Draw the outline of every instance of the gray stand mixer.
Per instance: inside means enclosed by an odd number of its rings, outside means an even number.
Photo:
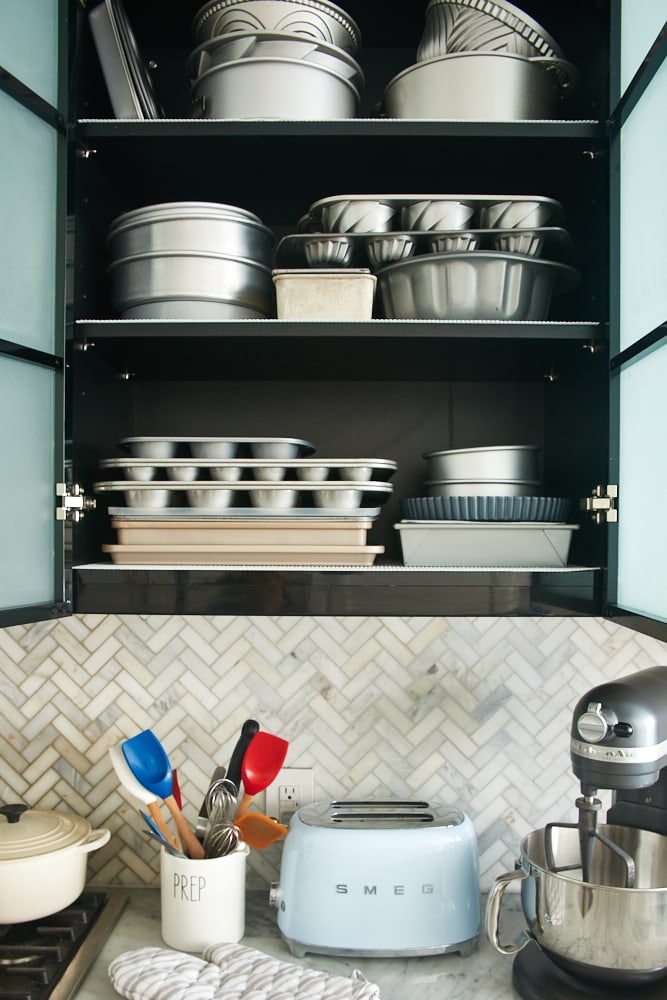
[[[581,787],[578,823],[552,823],[524,838],[518,871],[500,877],[499,882],[520,879],[523,911],[528,925],[527,941],[503,950],[506,955],[514,952],[513,982],[520,995],[528,1000],[629,1000],[665,1000],[667,990],[667,666],[657,666],[593,688],[579,700],[573,711],[570,745],[572,767]],[[603,788],[614,793],[605,823],[597,824],[602,804],[596,793]],[[500,884],[490,894],[501,896]]]
[[[635,883],[635,862],[623,849],[597,829],[597,816],[602,804],[595,794],[601,788],[614,790],[613,803],[607,814],[607,823],[667,834],[667,666],[656,666],[617,681],[603,684],[591,690],[578,701],[573,713],[570,748],[573,771],[580,781],[582,795],[575,801],[579,812],[579,824],[549,824],[547,828],[546,849],[550,870],[557,870],[550,847],[550,831],[557,827],[578,826],[583,881],[589,881],[593,854],[597,844],[616,853],[626,867],[626,886],[632,888]]]

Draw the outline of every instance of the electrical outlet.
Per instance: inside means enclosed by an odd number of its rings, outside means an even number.
[[[282,823],[288,824],[292,816],[299,808],[312,802],[314,798],[314,774],[312,768],[282,768],[273,782],[266,790],[266,814],[275,818]]]

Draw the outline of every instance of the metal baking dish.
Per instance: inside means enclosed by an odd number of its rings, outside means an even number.
[[[386,115],[391,118],[467,120],[472,121],[501,121],[553,119],[559,117],[561,101],[574,87],[577,77],[575,66],[563,60],[538,58],[530,59],[506,53],[473,52],[447,55],[412,64],[391,80],[384,91],[383,106]]]
[[[337,521],[346,522],[364,520],[374,521],[381,515],[381,507],[366,507],[353,510],[346,510],[305,507],[288,510],[274,510],[235,505],[223,511],[217,510],[194,509],[189,507],[175,506],[159,510],[143,507],[129,507],[109,506],[108,515],[134,521],[148,521],[181,522],[185,521],[206,522],[237,522],[251,519],[259,522],[266,521],[276,524],[284,519],[305,524]],[[243,499],[242,493],[239,498]]]
[[[541,321],[548,317],[552,295],[573,288],[579,280],[579,273],[568,265],[513,253],[475,251],[468,252],[422,255],[388,265],[378,271],[378,293],[385,319],[402,319]]]
[[[455,52],[487,50],[498,52],[506,52],[527,56],[564,57],[560,47],[541,25],[524,11],[505,0],[494,0],[493,4],[485,0],[430,0],[426,10],[424,27],[417,53],[418,61]]]
[[[208,70],[196,79],[191,87],[192,105],[191,117],[210,119],[285,119],[289,120],[320,119],[347,119],[356,117],[360,102],[360,93],[353,81],[330,67],[298,59],[271,57],[254,57],[225,62]]]
[[[216,312],[217,318],[265,318],[273,312],[273,290],[270,267],[255,260],[221,254],[180,250],[136,254],[113,261],[108,268],[113,309],[117,315],[128,318],[165,318],[159,304],[169,302],[169,318],[199,318],[196,307],[199,302]]]
[[[521,523],[504,524],[473,522],[420,522],[412,523],[403,521],[395,525],[400,537],[404,564],[409,566],[454,567],[490,567],[553,568],[566,566],[573,532],[578,530],[578,525]]]
[[[151,79],[140,57],[133,34],[123,8],[119,0],[104,0],[89,11],[89,24],[114,114],[117,119],[141,119],[161,117],[162,111],[155,98]]]
[[[468,479],[539,480],[538,458],[541,447],[533,445],[507,445],[482,447],[451,449],[427,452],[422,456],[428,461],[428,480]]]
[[[276,294],[276,313],[279,320],[313,320],[356,321],[371,320],[377,279],[368,269],[339,268],[274,269],[273,276]]]
[[[293,459],[298,456],[305,456],[315,452],[315,447],[310,441],[283,437],[128,437],[120,440],[117,446],[122,450],[129,451],[133,457],[145,459],[158,459],[175,458],[181,455],[191,455],[199,459],[216,459],[227,460],[231,458],[251,455],[258,459]]]
[[[396,260],[433,252],[460,252],[467,247],[458,245],[464,236],[467,243],[473,242],[475,250],[512,252],[566,262],[572,258],[573,244],[569,234],[563,227],[534,225],[530,229],[517,226],[503,227],[468,227],[464,230],[448,229],[421,230],[401,229],[377,233],[320,234],[298,233],[285,236],[278,243],[275,256],[277,267],[301,268],[306,264],[315,267],[349,266],[354,267],[371,267],[374,271]],[[514,202],[512,217],[519,219],[520,215],[527,217],[532,210],[524,206],[531,203]],[[406,253],[400,241],[409,241],[412,245],[411,251]],[[550,206],[539,206],[547,217],[551,212]],[[437,241],[442,241],[442,248],[436,250]],[[496,217],[502,213],[500,209],[495,212]]]
[[[290,545],[365,545],[368,531],[374,523],[369,519],[354,521],[308,521],[289,519],[281,521],[264,521],[260,519],[236,520],[142,520],[112,517],[110,526],[117,532],[117,540],[120,545],[192,544],[201,545],[221,544],[232,545]]]
[[[520,521],[561,522],[566,521],[570,508],[570,501],[566,498],[560,498],[536,496],[458,496],[447,497],[435,496],[431,497],[401,498],[399,502],[401,513],[406,520]]]
[[[397,470],[397,462],[390,460],[369,458],[339,459],[264,459],[168,458],[162,461],[150,458],[114,458],[101,460],[99,464],[101,469],[121,470],[126,478],[142,481],[153,481],[159,471],[172,480],[197,479],[203,474],[220,481],[238,481],[243,475],[270,481],[281,480],[289,469],[299,480],[320,482],[338,478],[343,480],[360,483],[372,480],[389,480]]]
[[[423,483],[428,497],[501,496],[534,496],[538,494],[541,484],[539,480],[530,481],[521,479],[510,480],[488,479],[470,479],[428,480]]]
[[[528,202],[533,206],[540,206],[544,214],[539,226],[554,223],[561,218],[563,209],[561,203],[552,198],[539,195],[503,194],[487,194],[425,193],[383,194],[371,193],[367,194],[342,194],[324,197],[311,204],[307,214],[301,219],[300,228],[302,232],[322,232],[324,210],[337,203],[381,202],[396,212],[419,203],[421,215],[430,209],[428,203],[458,202],[469,205],[474,208],[478,216],[484,208],[501,203],[521,204]],[[405,226],[401,225],[401,231],[405,231]],[[464,228],[470,228],[469,222]]]
[[[267,510],[293,510],[300,505],[311,504],[315,507],[343,511],[357,510],[370,500],[380,504],[385,503],[394,488],[388,483],[368,482],[359,483],[340,481],[323,483],[298,481],[262,482],[214,482],[200,483],[169,481],[134,482],[125,480],[94,483],[93,491],[98,493],[123,492],[129,507],[151,507],[168,508],[174,496],[186,498],[191,505],[207,510],[216,510],[233,505],[234,501],[246,499],[244,505]]]
[[[230,32],[249,31],[253,30],[295,32],[302,36],[330,43],[350,52],[355,52],[361,44],[361,34],[359,28],[347,12],[328,0],[215,0],[204,5],[195,15],[192,30],[193,36],[198,43]]]
[[[273,233],[259,218],[248,213],[240,214],[234,207],[221,204],[187,202],[154,205],[118,216],[110,225],[105,241],[112,260],[124,259],[138,254],[168,252],[206,253],[252,260],[270,267],[273,261],[275,238]]]
[[[110,556],[114,563],[126,565],[165,565],[275,565],[306,566],[332,565],[341,566],[371,566],[376,557],[384,552],[384,546],[300,545],[191,545],[123,545],[103,544],[102,551]]]
[[[255,31],[235,31],[216,36],[200,45],[190,54],[185,70],[194,79],[209,69],[226,62],[243,58],[280,57],[302,60],[329,68],[340,75],[349,78],[359,92],[363,90],[365,79],[360,64],[348,53],[334,45],[298,34],[284,31],[269,32]]]

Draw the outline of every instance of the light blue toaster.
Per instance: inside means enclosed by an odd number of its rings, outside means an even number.
[[[319,802],[300,808],[292,818],[283,846],[279,883],[272,886],[271,901],[278,909],[278,927],[292,954],[303,957],[307,952],[352,956],[413,956],[457,952],[466,956],[475,949],[480,929],[479,855],[472,820],[458,808],[425,802],[390,800]]]

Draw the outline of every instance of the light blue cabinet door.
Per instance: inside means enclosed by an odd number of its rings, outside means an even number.
[[[616,207],[612,254],[617,266],[612,307],[612,424],[613,428],[611,480],[619,483],[619,521],[611,530],[610,597],[613,604],[627,612],[667,623],[667,519],[664,513],[667,485],[667,256],[665,241],[667,226],[667,79],[666,40],[659,37],[667,22],[667,0],[638,0],[622,3],[619,78],[623,88],[614,116],[617,131],[612,144],[613,196]]]
[[[55,0],[4,0],[0,5],[0,62],[2,85],[0,92],[0,320],[0,522],[0,625],[64,614],[64,525],[56,519],[55,483],[63,480],[63,390],[65,309],[65,206],[64,191],[66,146],[62,110],[64,96],[57,58],[65,7]]]

